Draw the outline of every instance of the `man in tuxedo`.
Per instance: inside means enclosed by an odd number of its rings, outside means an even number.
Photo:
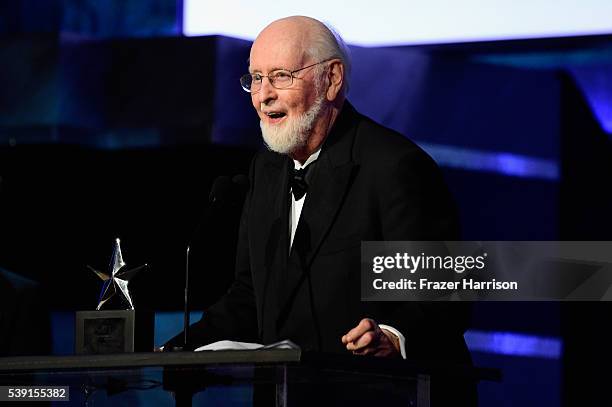
[[[260,33],[250,50],[249,73],[241,78],[242,87],[249,93],[260,120],[262,135],[268,149],[255,156],[250,169],[250,189],[244,204],[239,233],[235,281],[224,297],[206,311],[190,332],[190,346],[195,346],[223,339],[268,343],[289,339],[306,350],[463,363],[470,359],[463,337],[470,311],[457,303],[365,302],[360,301],[360,246],[362,241],[403,240],[457,240],[459,235],[456,211],[440,172],[433,160],[411,141],[358,113],[346,99],[350,66],[349,56],[341,39],[319,21],[305,17],[290,17],[273,22]],[[180,334],[166,345],[179,344],[183,338]]]

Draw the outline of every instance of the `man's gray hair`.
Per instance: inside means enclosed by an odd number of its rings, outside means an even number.
[[[336,30],[328,24],[323,23],[320,29],[314,31],[311,38],[311,46],[307,49],[307,54],[316,61],[321,61],[334,58],[340,59],[344,67],[344,71],[343,86],[341,92],[342,95],[347,95],[349,88],[349,78],[351,70],[350,50]],[[320,80],[323,72],[322,66],[317,66],[317,76]]]

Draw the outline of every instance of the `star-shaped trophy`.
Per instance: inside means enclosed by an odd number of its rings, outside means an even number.
[[[128,270],[122,256],[120,240],[116,238],[113,250],[108,273],[101,272],[89,266],[88,267],[104,281],[96,311],[77,311],[76,316],[75,349],[76,354],[103,354],[133,352],[147,352],[153,350],[154,313],[146,310],[136,311],[131,297],[128,290],[128,283],[131,278],[148,265],[147,264]],[[110,307],[115,309],[100,309],[104,306],[106,308]]]
[[[104,282],[100,295],[98,305],[96,310],[98,310],[119,291],[120,295],[125,303],[129,304],[129,309],[134,310],[133,303],[128,288],[128,281],[140,271],[148,265],[145,264],[130,270],[126,270],[126,264],[123,260],[120,244],[120,240],[117,238],[114,246],[109,268],[109,273],[104,273],[99,271],[88,265],[88,268],[98,275]]]

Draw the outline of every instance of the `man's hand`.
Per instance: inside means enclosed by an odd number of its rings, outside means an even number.
[[[364,318],[360,322],[356,327],[350,330],[347,334],[342,337],[342,343],[346,345],[346,349],[353,352],[353,354],[364,355],[370,355],[380,357],[401,357],[399,339],[392,333],[380,328],[374,319]]]

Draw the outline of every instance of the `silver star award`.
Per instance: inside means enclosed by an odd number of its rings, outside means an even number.
[[[129,306],[129,309],[134,309],[133,303],[128,290],[128,281],[141,270],[147,266],[147,264],[140,266],[130,270],[125,269],[126,264],[123,260],[120,245],[120,241],[117,237],[114,247],[110,263],[110,269],[108,274],[96,270],[90,266],[87,267],[98,275],[104,282],[100,295],[99,302],[96,310],[100,310],[103,305],[116,294],[118,290]]]

